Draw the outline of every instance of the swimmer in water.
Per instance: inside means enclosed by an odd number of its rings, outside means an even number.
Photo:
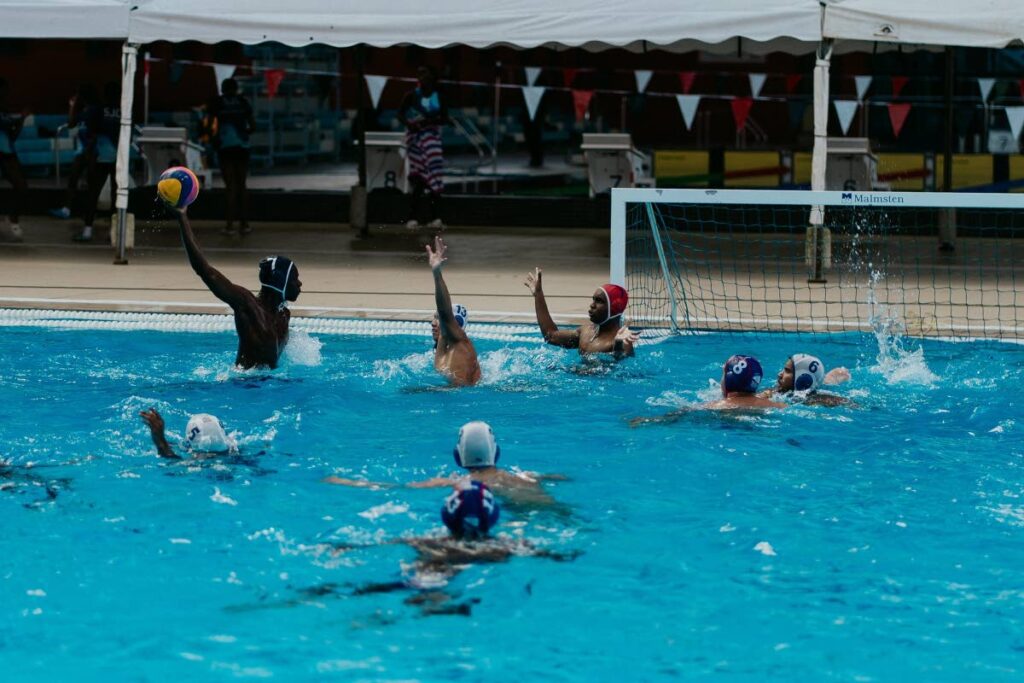
[[[565,348],[577,348],[581,355],[600,353],[611,353],[616,360],[633,355],[639,336],[623,324],[623,315],[628,302],[628,293],[622,286],[607,283],[595,290],[588,312],[589,322],[573,330],[559,330],[549,313],[542,287],[542,270],[538,267],[534,272],[528,274],[525,284],[533,295],[538,323],[546,343]]]
[[[850,380],[850,373],[845,367],[835,368],[826,374],[824,365],[819,358],[805,354],[795,354],[789,358],[777,377],[777,385],[760,393],[760,398],[769,399],[776,396],[793,396],[796,391],[804,393],[803,403],[807,405],[821,405],[831,407],[854,404],[847,399],[831,393],[822,393],[818,390],[825,385],[836,385]]]
[[[191,417],[187,425],[184,445],[194,459],[204,459],[238,452],[237,443],[226,432],[218,419],[214,416],[207,414],[196,414]],[[140,412],[140,416],[149,428],[153,442],[160,457],[178,460],[182,459],[167,442],[165,435],[165,424],[163,418],[155,408]]]
[[[27,509],[36,509],[54,502],[57,498],[60,491],[70,489],[71,478],[52,478],[42,477],[34,474],[34,470],[44,467],[53,467],[53,465],[38,465],[32,464],[16,465],[0,457],[0,492],[7,492],[17,494],[23,494],[42,489],[43,496],[31,502],[23,504]]]
[[[542,475],[535,473],[510,472],[497,466],[501,451],[491,428],[486,422],[474,421],[466,424],[460,429],[458,441],[453,451],[456,464],[466,470],[466,474],[454,474],[406,484],[407,488],[434,488],[454,486],[468,480],[484,484],[492,489],[508,503],[517,507],[531,508],[557,505],[556,501],[544,490],[541,482],[545,480],[563,481],[567,479],[560,475]],[[334,476],[324,478],[325,483],[366,488],[386,488],[392,485],[360,480],[346,479]]]
[[[464,330],[468,314],[467,309],[460,305],[452,305],[451,298],[442,275],[442,267],[446,259],[447,248],[440,236],[436,236],[434,242],[434,248],[426,244],[426,251],[434,279],[436,311],[432,321],[432,334],[435,347],[434,366],[436,370],[447,378],[450,384],[457,386],[470,386],[480,382],[481,372],[475,348]]]
[[[720,383],[722,398],[696,407],[681,409],[662,416],[634,418],[629,423],[633,427],[657,423],[670,423],[679,420],[682,415],[699,411],[761,411],[765,409],[785,409],[787,404],[773,401],[758,395],[757,390],[763,375],[763,370],[758,360],[751,356],[733,355],[724,364]]]
[[[360,595],[391,592],[396,590],[417,589],[421,592],[404,602],[421,606],[425,614],[469,614],[469,604],[448,605],[452,596],[437,590],[470,565],[503,563],[516,556],[527,557],[542,557],[558,561],[573,561],[580,552],[560,553],[540,548],[525,539],[491,535],[500,517],[499,503],[485,484],[475,481],[458,483],[451,495],[446,498],[441,510],[441,518],[449,533],[445,536],[428,536],[398,539],[390,542],[408,545],[416,551],[416,558],[405,580],[372,584],[357,588],[353,594]],[[344,552],[365,546],[335,546],[335,552]],[[322,586],[317,594],[324,594]]]
[[[244,369],[259,367],[276,368],[281,354],[288,340],[289,323],[291,314],[285,303],[296,301],[301,291],[298,269],[291,260],[283,256],[270,256],[259,262],[259,277],[261,288],[258,295],[254,295],[246,288],[233,283],[209,264],[199,247],[184,209],[177,209],[177,213],[182,238],[191,266],[214,295],[232,308],[239,341],[235,364]]]

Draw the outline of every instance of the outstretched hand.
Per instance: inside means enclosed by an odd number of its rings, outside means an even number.
[[[837,385],[851,380],[851,372],[845,367],[837,367],[827,373],[824,379],[824,384],[829,385]]]
[[[165,424],[163,418],[155,408],[139,412],[140,416],[153,433],[163,434],[165,428]]]
[[[524,285],[530,290],[531,294],[536,295],[542,293],[542,271],[538,266],[532,273],[528,273]]]
[[[631,330],[626,326],[622,326],[616,333],[615,338],[615,342],[627,342],[635,346],[638,342],[640,338],[639,334]]]
[[[440,269],[446,260],[447,247],[440,236],[436,236],[434,240],[434,249],[428,243],[425,248],[428,258],[428,262],[434,272]]]

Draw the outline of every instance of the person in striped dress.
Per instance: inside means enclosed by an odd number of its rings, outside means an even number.
[[[427,227],[441,229],[445,226],[439,216],[439,200],[443,187],[443,172],[442,127],[450,122],[444,101],[437,89],[437,76],[432,68],[424,66],[418,70],[418,86],[405,95],[398,112],[398,118],[407,130],[406,136],[407,156],[409,165],[408,178],[413,188],[410,217],[406,224],[409,229],[419,228],[421,216],[420,207],[425,197],[427,207]]]

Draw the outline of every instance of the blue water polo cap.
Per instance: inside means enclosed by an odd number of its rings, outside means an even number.
[[[259,280],[262,286],[278,292],[284,299],[288,283],[295,270],[294,263],[286,256],[270,256],[261,260],[259,264]]]
[[[758,360],[752,356],[734,355],[725,362],[724,369],[724,376],[722,381],[725,392],[735,392],[752,393],[756,392],[763,375],[762,367]]]
[[[475,481],[464,481],[457,485],[456,490],[446,498],[441,510],[441,519],[455,537],[472,536],[486,536],[498,522],[500,511],[498,503],[491,491],[485,484]]]
[[[464,328],[468,320],[468,309],[463,304],[453,304],[453,315],[460,328]]]
[[[794,354],[792,358],[794,370],[794,391],[814,391],[824,383],[825,369],[823,363],[816,357],[805,354]]]

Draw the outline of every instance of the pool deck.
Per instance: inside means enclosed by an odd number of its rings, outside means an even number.
[[[234,282],[257,289],[256,265],[259,259],[278,252],[290,256],[299,267],[304,293],[292,308],[296,315],[424,320],[433,312],[433,287],[423,247],[436,231],[410,231],[402,226],[372,226],[369,237],[360,239],[347,225],[254,223],[254,232],[244,238],[220,235],[220,222],[195,221],[194,228],[210,262]],[[74,244],[69,237],[81,223],[27,215],[21,219],[25,242],[0,244],[0,307],[192,313],[224,313],[229,309],[213,297],[188,265],[174,222],[140,220],[136,227],[136,246],[126,266],[113,264],[114,250],[100,239],[108,234],[104,222],[97,221],[98,234],[93,244]],[[546,295],[552,314],[562,322],[582,321],[594,288],[608,279],[608,231],[591,229],[557,230],[456,227],[444,231],[450,254],[444,275],[454,300],[469,306],[473,321],[534,322],[533,300],[522,281],[535,265],[544,267]]]

